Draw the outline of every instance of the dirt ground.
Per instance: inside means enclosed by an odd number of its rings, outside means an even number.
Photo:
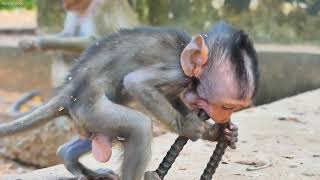
[[[239,126],[239,140],[237,150],[232,150],[228,149],[213,179],[244,180],[250,179],[267,180],[271,179],[284,180],[320,180],[320,141],[318,133],[320,130],[320,89],[269,104],[249,109],[236,113],[232,118],[234,122]],[[199,140],[201,141],[189,142],[180,155],[170,171],[166,179],[179,180],[199,179],[200,176],[216,144]],[[31,173],[20,176],[6,176],[1,178],[6,180],[17,179],[48,180],[65,179],[73,177],[63,168],[61,164],[50,168],[34,171]],[[153,146],[153,155],[152,160],[148,169],[152,170],[156,168],[174,140],[176,136],[172,134],[166,134],[154,139]],[[118,161],[121,153],[116,149],[113,154],[112,160],[107,165],[97,164],[89,154],[81,160],[86,165],[93,169],[107,166],[117,170],[119,165]]]

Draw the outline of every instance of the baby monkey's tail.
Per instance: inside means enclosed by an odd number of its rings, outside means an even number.
[[[57,96],[55,97],[54,97],[45,104],[42,106],[36,109],[32,112],[11,122],[0,124],[0,137],[12,135],[28,130],[33,129],[42,125],[52,120],[56,117],[64,115],[68,114],[66,113],[68,112],[64,109],[64,105],[65,99],[61,96]]]

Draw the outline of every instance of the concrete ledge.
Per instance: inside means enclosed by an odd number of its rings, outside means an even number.
[[[19,92],[29,91],[36,88],[39,89],[46,89],[51,88],[51,58],[48,54],[40,53],[24,53],[16,47],[0,47],[0,88],[4,90],[15,91],[21,91]]]
[[[272,103],[249,109],[235,114],[232,119],[239,126],[240,138],[237,150],[228,150],[225,155],[222,163],[215,174],[214,179],[230,179],[234,180],[261,179],[265,180],[270,179],[284,180],[291,179],[320,179],[320,141],[319,137],[320,123],[319,119],[320,113],[320,89]],[[189,142],[170,171],[166,179],[184,180],[188,179],[198,179],[210,156],[215,145],[214,143],[200,141],[196,142]],[[35,171],[21,175],[8,175],[0,178],[6,180],[20,179],[27,180],[46,180],[69,179],[73,177],[61,165]],[[149,169],[151,170],[155,169],[174,140],[176,136],[172,134],[167,134],[154,139],[153,150],[153,157]],[[83,158],[82,162],[87,166],[94,169],[101,167],[109,167],[113,169],[118,169],[120,153],[119,149],[116,149],[110,163],[103,165],[96,163],[90,155]],[[247,168],[251,165],[243,165],[254,163],[271,163],[270,167],[254,171],[248,171]]]
[[[320,54],[320,49],[318,46],[303,44],[258,44],[258,42],[255,46],[258,51],[261,52],[284,52],[297,53],[314,54]]]
[[[298,52],[298,48],[292,50],[297,50],[297,52],[287,52],[279,47],[280,51],[263,51],[261,48],[258,54],[259,58],[259,69],[261,77],[260,78],[260,86],[255,102],[258,105],[272,102],[280,99],[298,94],[307,91],[315,89],[320,88],[320,55],[316,53],[312,54],[305,52]]]
[[[320,88],[320,48],[316,46],[289,45],[291,46],[271,44],[257,44],[261,76],[261,86],[256,99],[255,104],[262,104],[267,103],[286,97],[298,94],[313,89]],[[32,38],[32,36],[14,37],[0,35],[0,44],[4,42],[0,48],[0,88],[7,90],[13,90],[21,92],[36,88],[46,89],[51,87],[51,74],[55,72],[51,72],[51,58],[49,54],[37,51],[30,53],[22,53],[17,47],[18,40]]]

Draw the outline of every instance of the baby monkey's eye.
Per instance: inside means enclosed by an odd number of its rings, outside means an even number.
[[[229,105],[222,105],[222,108],[226,110],[232,110],[233,108],[233,106]]]

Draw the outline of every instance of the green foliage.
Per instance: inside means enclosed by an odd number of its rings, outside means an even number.
[[[31,9],[35,7],[35,0],[0,0],[0,9],[13,9],[20,8],[27,9]]]
[[[320,34],[316,27],[319,27],[320,20],[319,15],[312,15],[307,12],[308,8],[299,7],[297,3],[304,1],[294,1],[294,8],[289,14],[285,14],[282,7],[283,3],[290,2],[285,0],[263,0],[265,1],[260,1],[260,3],[256,10],[252,11],[244,11],[237,13],[233,13],[229,11],[222,14],[224,14],[222,18],[226,19],[232,23],[237,25],[249,32],[251,36],[253,36],[256,41],[263,42],[271,42],[290,43],[297,42],[302,43],[307,42],[316,43],[320,43]],[[309,8],[311,5],[306,4]]]
[[[138,13],[142,21],[146,24],[165,26],[172,26],[179,27],[193,33],[197,33],[200,31],[205,31],[215,22],[223,19],[247,31],[254,40],[259,42],[298,43],[313,43],[320,44],[320,31],[318,30],[320,26],[320,0],[232,0],[188,0],[184,1],[180,0],[134,0],[135,4],[135,9],[139,9]],[[286,14],[283,9],[285,4],[291,7],[290,13]],[[254,1],[258,2],[256,8],[250,9],[249,4]]]

